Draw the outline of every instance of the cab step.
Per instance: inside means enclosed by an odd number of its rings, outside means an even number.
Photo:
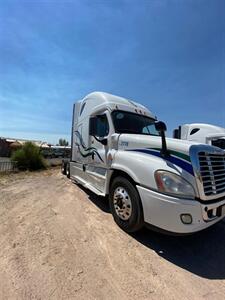
[[[86,188],[90,190],[99,196],[103,196],[103,197],[106,195],[99,190],[89,183],[85,181],[85,180],[78,176],[71,176],[71,180],[76,182],[82,185]]]

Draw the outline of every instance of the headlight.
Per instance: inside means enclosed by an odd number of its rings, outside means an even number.
[[[155,178],[158,188],[159,191],[165,193],[169,194],[183,197],[188,198],[195,198],[195,192],[191,184],[189,183],[184,179],[182,177],[170,172],[160,170],[155,172]]]

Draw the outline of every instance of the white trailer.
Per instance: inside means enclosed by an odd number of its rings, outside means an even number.
[[[216,146],[222,149],[225,149],[225,128],[209,124],[199,123],[193,123],[191,124],[185,124],[180,126],[176,129],[173,132],[173,137],[179,139],[193,141],[200,142],[202,143],[211,145]]]
[[[62,171],[74,181],[86,187],[98,195],[109,197],[110,208],[115,221],[122,229],[128,232],[133,232],[138,230],[145,224],[168,233],[181,234],[190,234],[204,229],[222,220],[225,215],[225,152],[220,148],[195,142],[179,140],[165,137],[166,125],[162,122],[157,122],[156,116],[144,106],[128,99],[101,92],[94,92],[74,104],[73,114],[72,137],[71,143],[72,147],[71,160],[63,164]]]

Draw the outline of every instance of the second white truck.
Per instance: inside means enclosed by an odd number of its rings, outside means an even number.
[[[131,100],[101,92],[95,92],[74,103],[72,129],[72,151],[70,161],[62,163],[62,172],[75,181],[101,196],[108,196],[112,214],[116,223],[125,231],[132,232],[139,230],[145,224],[168,233],[181,234],[187,234],[196,232],[206,228],[223,219],[225,215],[225,152],[217,147],[196,142],[165,138],[166,125],[162,122],[158,122],[156,116],[144,106]]]
[[[216,146],[220,148],[225,150],[225,128],[209,124],[199,123],[194,123],[190,124],[185,124],[180,126],[176,129],[173,132],[173,137],[178,139],[185,140],[200,142],[206,144]]]

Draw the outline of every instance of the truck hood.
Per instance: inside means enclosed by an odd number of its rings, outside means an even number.
[[[162,141],[160,136],[139,135],[135,134],[120,134],[118,142],[118,150],[133,150],[143,152],[143,150],[161,150]],[[201,143],[191,141],[187,141],[176,139],[170,138],[166,138],[167,146],[168,150],[173,154],[178,154],[184,155],[189,157],[189,150],[192,145],[198,145]]]

